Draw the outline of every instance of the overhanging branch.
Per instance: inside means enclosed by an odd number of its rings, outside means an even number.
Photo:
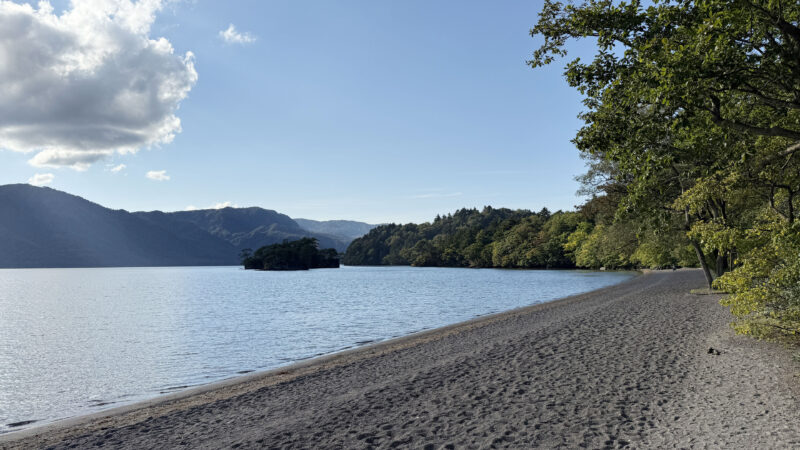
[[[765,136],[784,137],[796,140],[800,140],[800,132],[780,127],[761,127],[748,124],[735,120],[722,117],[720,109],[720,102],[719,98],[711,95],[712,107],[709,111],[712,115],[712,120],[716,123],[734,129],[758,135]]]

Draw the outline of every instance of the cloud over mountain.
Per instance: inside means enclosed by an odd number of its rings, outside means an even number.
[[[187,96],[197,79],[192,54],[176,55],[170,42],[163,38],[153,39],[149,37],[150,28],[163,4],[163,0],[73,0],[69,9],[57,16],[48,2],[40,2],[37,7],[0,0],[0,149],[37,153],[28,161],[36,167],[70,167],[80,170],[114,153],[132,153],[142,148],[170,142],[181,129],[180,119],[175,115],[179,104]]]
[[[55,178],[54,174],[50,173],[37,173],[28,179],[28,184],[35,186],[43,186],[48,184],[52,182]]]
[[[192,205],[188,205],[185,209],[185,211],[209,210],[223,209],[230,207],[234,208],[238,208],[238,206],[230,201],[223,202],[218,202],[214,204],[204,207],[199,207]]]

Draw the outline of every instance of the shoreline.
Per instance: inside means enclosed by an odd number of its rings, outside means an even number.
[[[701,273],[692,270],[653,272],[599,290],[477,318],[302,361],[268,371],[252,373],[131,404],[0,435],[0,448],[93,445],[135,448],[159,446],[221,446],[338,447],[437,444],[471,447],[498,441],[499,446],[558,445],[615,446],[634,442],[641,446],[690,445],[701,443],[779,446],[800,444],[800,431],[792,429],[799,419],[800,389],[791,384],[792,359],[773,346],[734,335],[727,326],[730,316],[717,302],[719,295],[693,296],[687,292],[703,282]],[[731,433],[737,417],[756,422],[763,416],[771,420]],[[722,356],[707,356],[708,345],[722,350]]]
[[[289,381],[308,372],[349,361],[353,358],[369,357],[375,352],[389,351],[417,344],[430,336],[434,338],[441,334],[446,335],[489,322],[500,320],[510,316],[540,309],[548,305],[575,300],[580,297],[602,292],[630,282],[638,277],[650,274],[650,269],[636,271],[625,270],[619,272],[632,272],[637,274],[631,279],[609,286],[579,294],[503,311],[483,314],[473,318],[445,326],[421,330],[405,335],[354,346],[321,355],[313,356],[271,369],[259,370],[189,387],[173,393],[164,394],[148,399],[140,400],[91,413],[61,418],[19,429],[0,433],[0,449],[6,443],[30,437],[83,425],[95,421],[126,414],[147,408],[163,406],[169,403],[180,402],[211,393],[227,395],[229,389],[232,397],[242,388],[246,391],[252,389],[255,384],[269,386]],[[500,269],[498,270],[524,270],[522,269]]]

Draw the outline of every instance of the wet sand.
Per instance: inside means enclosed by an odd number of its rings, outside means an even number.
[[[522,448],[563,446],[573,448],[800,448],[800,366],[783,347],[735,336],[728,326],[730,314],[718,304],[719,295],[690,295],[690,289],[703,287],[703,275],[696,269],[649,273],[616,286],[541,305],[520,309],[317,359],[261,374],[255,374],[88,416],[0,436],[0,448],[222,448]]]

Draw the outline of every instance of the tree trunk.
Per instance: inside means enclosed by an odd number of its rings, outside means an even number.
[[[690,239],[691,244],[695,250],[697,256],[702,269],[706,278],[709,289],[712,289],[712,284],[714,279],[710,269],[705,259],[705,256],[699,244],[694,239]]]
[[[723,275],[725,271],[725,253],[723,252],[716,252],[716,276],[717,278]]]
[[[709,290],[712,289],[712,285],[714,278],[705,259],[704,253],[698,242],[693,239],[689,239],[689,240],[695,251],[700,265],[703,270],[708,286]],[[685,230],[688,232],[691,228],[689,209],[684,208]],[[682,192],[684,192],[683,185],[681,185]],[[673,169],[678,170],[673,167]]]

